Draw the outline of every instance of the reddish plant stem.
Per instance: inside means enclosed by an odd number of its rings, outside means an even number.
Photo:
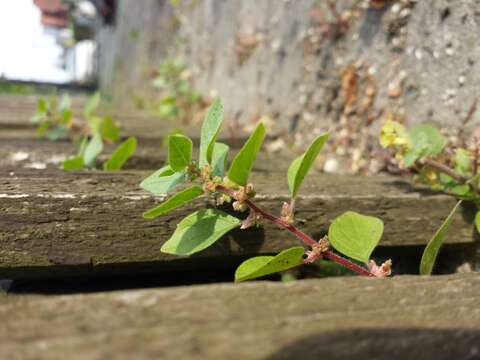
[[[250,209],[259,214],[264,218],[281,227],[287,230],[293,234],[307,245],[310,246],[318,245],[318,242],[313,239],[308,235],[293,225],[288,223],[258,207],[251,200],[247,199],[244,202]],[[321,252],[323,256],[353,271],[360,275],[371,277],[375,277],[375,275],[365,268],[342,257],[329,250]],[[216,189],[234,198],[235,198],[235,191],[220,185]]]
[[[322,252],[322,255],[327,258],[338,263],[355,272],[361,275],[367,276],[370,277],[375,277],[375,275],[365,268],[358,265],[336,254],[330,250],[325,250],[327,251]]]
[[[469,180],[466,177],[462,176],[454,171],[454,170],[446,165],[443,164],[432,159],[427,158],[423,160],[423,163],[451,177],[456,180],[460,183],[465,183]]]

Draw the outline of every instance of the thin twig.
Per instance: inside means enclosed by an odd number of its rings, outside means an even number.
[[[448,166],[437,161],[429,158],[427,158],[423,160],[423,164],[431,167],[451,177],[460,183],[465,184],[468,180],[468,178],[463,176],[459,174],[454,170]]]
[[[462,122],[458,135],[459,139],[462,143],[464,147],[466,142],[465,140],[464,135],[465,128],[466,126],[472,118],[477,109],[478,101],[480,97],[476,97],[470,107],[465,117]]]

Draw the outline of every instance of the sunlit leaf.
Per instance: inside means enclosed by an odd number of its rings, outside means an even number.
[[[168,162],[171,167],[174,171],[180,171],[186,168],[190,164],[192,157],[192,149],[193,145],[191,139],[184,135],[178,134],[169,135],[168,139]]]
[[[440,132],[437,128],[430,124],[417,124],[409,130],[409,133],[412,144],[412,148],[406,153],[404,162],[405,166],[412,166],[417,160],[427,156],[435,156],[441,153],[448,141]]]
[[[427,245],[423,253],[422,257],[419,271],[421,275],[429,275],[431,274],[439,251],[444,239],[447,230],[453,219],[453,217],[459,206],[461,205],[462,201],[459,201],[451,211],[440,227],[436,232]]]
[[[478,212],[476,213],[474,221],[477,232],[480,234],[480,211],[476,211]]]
[[[372,252],[380,240],[383,232],[383,222],[379,219],[374,217],[362,215],[352,211],[348,211],[335,219],[329,227],[328,236],[330,242],[335,249],[341,253],[349,257],[363,262],[368,263]]]
[[[275,256],[262,256],[251,258],[243,262],[237,269],[235,273],[235,281],[239,282],[256,278],[282,271],[301,265],[303,262],[303,256],[305,251],[303,247],[294,247],[281,252]]]
[[[65,111],[66,110],[70,110],[71,106],[71,99],[69,95],[65,94],[64,94],[58,106],[58,111],[61,112]]]
[[[165,253],[181,255],[190,255],[200,251],[210,246],[218,240],[225,234],[236,227],[240,226],[241,221],[234,217],[216,209],[207,209],[194,212],[185,218],[180,222],[171,238],[163,244],[161,251]]]
[[[305,177],[308,173],[316,158],[324,145],[328,141],[329,134],[325,133],[316,138],[305,152],[305,153],[295,159],[291,164],[288,170],[288,183],[292,198],[295,198]]]
[[[100,123],[99,128],[100,133],[103,139],[107,141],[116,142],[120,140],[120,129],[113,120],[112,118],[108,117],[104,117]]]
[[[204,166],[211,163],[213,150],[216,139],[220,130],[223,119],[224,114],[223,107],[221,101],[217,97],[213,102],[209,108],[205,117],[204,121],[202,125],[200,141],[199,159],[199,163],[200,167]]]
[[[157,206],[143,213],[143,217],[147,219],[151,219],[167,213],[190,202],[203,194],[203,189],[198,186],[193,186],[175,194],[164,202]]]
[[[255,161],[258,152],[263,142],[265,135],[265,126],[260,122],[252,134],[234,158],[230,166],[227,176],[230,180],[239,185],[245,186],[248,180],[249,175]]]
[[[130,137],[119,145],[115,150],[111,156],[109,160],[108,160],[103,164],[104,170],[111,171],[117,170],[121,169],[127,160],[132,156],[136,149],[137,145],[137,141],[135,137]]]
[[[84,168],[84,162],[83,157],[79,156],[74,156],[76,157],[69,158],[64,161],[62,165],[63,169],[67,171],[71,171],[80,170]]]
[[[215,142],[212,158],[212,172],[214,176],[224,177],[225,173],[226,164],[229,147],[223,143]]]
[[[455,171],[459,174],[466,177],[470,176],[472,167],[472,159],[471,155],[469,151],[465,149],[459,148],[460,149],[456,149],[455,156]]]
[[[84,155],[83,157],[85,165],[89,167],[94,165],[96,159],[103,149],[103,144],[101,136],[99,133],[96,133],[90,140],[87,145],[85,149]]]
[[[97,92],[92,96],[91,96],[86,105],[84,113],[86,118],[88,118],[92,116],[92,115],[96,110],[100,102],[100,94],[101,93]]]
[[[186,171],[175,172],[167,165],[158,170],[154,173],[145,179],[141,182],[140,187],[147,191],[148,191],[155,195],[164,195],[174,188],[182,183],[186,180]]]

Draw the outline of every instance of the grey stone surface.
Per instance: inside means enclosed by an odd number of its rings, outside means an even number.
[[[405,115],[409,122],[434,121],[447,126],[457,126],[477,95],[480,83],[479,41],[480,27],[480,2],[472,0],[429,0],[419,1],[407,0],[391,1],[382,9],[369,8],[366,1],[339,0],[335,2],[338,12],[349,18],[345,35],[334,36],[336,19],[327,8],[326,1],[230,0],[183,1],[173,11],[166,1],[135,2],[124,0],[120,2],[118,23],[108,40],[102,85],[117,94],[150,93],[148,72],[166,57],[172,47],[187,60],[195,74],[195,85],[206,94],[217,93],[225,100],[228,116],[247,122],[261,115],[270,115],[283,128],[297,128],[307,134],[335,125],[343,115],[345,99],[340,87],[341,75],[350,63],[356,65],[360,84],[358,96],[360,103],[363,84],[368,73],[375,83],[376,93],[372,114],[375,122],[389,111]],[[322,39],[324,26],[330,26],[330,35]],[[138,30],[136,41],[127,37],[133,30]],[[478,113],[471,123],[480,121]],[[176,13],[176,19],[167,18]]]

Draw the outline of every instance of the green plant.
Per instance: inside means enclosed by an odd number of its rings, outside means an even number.
[[[46,99],[40,98],[37,103],[37,110],[31,121],[38,124],[37,135],[44,136],[51,140],[57,140],[63,137],[70,137],[78,146],[78,151],[76,155],[65,160],[62,165],[64,170],[79,170],[85,168],[95,167],[97,159],[103,149],[105,143],[117,143],[120,139],[120,129],[110,116],[96,116],[96,111],[100,102],[100,95],[97,91],[86,103],[84,111],[84,122],[73,119],[70,96],[64,95],[59,103],[57,97],[53,95]],[[103,169],[111,171],[120,169],[136,149],[137,143],[135,137],[130,137],[116,148],[109,159],[103,165]]]
[[[73,121],[71,107],[71,100],[69,96],[64,94],[59,103],[56,95],[51,95],[47,98],[38,98],[36,111],[32,118],[33,123],[37,124],[37,129],[36,131],[38,136],[45,137],[53,141],[66,136],[71,132],[74,132],[78,129],[74,126]]]
[[[279,218],[258,207],[253,201],[255,194],[254,186],[248,182],[250,172],[265,136],[265,126],[260,122],[249,138],[227,167],[228,146],[216,141],[223,119],[223,107],[218,99],[213,102],[207,113],[201,129],[199,157],[198,162],[192,159],[192,140],[181,134],[173,134],[168,137],[168,163],[140,183],[142,188],[156,195],[165,195],[186,182],[188,186],[170,196],[167,200],[143,214],[144,218],[151,219],[164,214],[203,196],[211,197],[217,205],[229,202],[236,213],[249,211],[248,216],[243,220],[215,208],[210,208],[193,212],[180,222],[170,239],[163,244],[161,251],[171,254],[182,255],[191,255],[210,246],[228,232],[236,228],[246,229],[252,226],[260,226],[263,221],[269,221],[293,234],[311,249],[305,250],[303,245],[284,250],[275,256],[261,256],[252,258],[242,263],[238,268],[235,275],[235,281],[243,281],[282,271],[324,258],[334,261],[361,275],[382,277],[390,274],[391,261],[378,266],[369,257],[383,234],[383,224],[381,220],[353,212],[347,212],[334,220],[329,229],[328,235],[318,242],[295,226],[294,211],[295,201],[302,184],[319,152],[328,139],[328,134],[321,135],[313,142],[304,154],[295,159],[289,167],[287,179],[291,195],[291,202],[283,204]],[[330,246],[345,255],[369,266],[367,268],[334,253]]]
[[[186,67],[184,63],[181,59],[176,58],[174,59],[167,59],[160,64],[155,77],[152,82],[152,86],[160,91],[160,99],[156,107],[158,115],[162,118],[169,119],[178,119],[185,123],[189,120],[202,104],[202,96],[192,86],[190,82],[190,72]]]
[[[449,225],[456,211],[460,206],[462,201],[471,201],[478,207],[480,203],[480,197],[479,186],[480,174],[478,166],[480,143],[480,134],[475,135],[473,144],[470,148],[449,143],[448,139],[432,124],[418,124],[407,130],[401,123],[388,119],[380,131],[380,143],[385,148],[391,149],[399,166],[410,170],[415,174],[415,180],[435,190],[444,192],[454,196],[459,200],[441,226],[428,243],[423,254],[420,266],[420,274],[426,275],[432,273],[435,261]],[[480,212],[477,212],[475,219],[476,228],[480,232]]]

